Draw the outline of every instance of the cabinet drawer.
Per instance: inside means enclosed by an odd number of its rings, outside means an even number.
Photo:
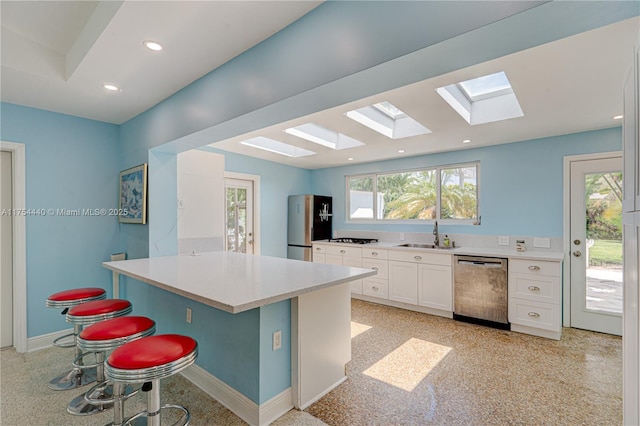
[[[376,248],[363,248],[362,251],[362,256],[366,258],[381,259],[388,259],[388,250],[384,249]]]
[[[372,278],[379,279],[388,279],[388,260],[380,260],[367,258],[363,258],[362,263],[362,267],[368,269],[373,269],[377,271],[377,275]]]
[[[362,249],[359,247],[354,247],[334,245],[326,245],[326,253],[333,255],[341,255],[345,257],[354,258],[362,258]]]
[[[560,277],[540,275],[525,273],[521,273],[509,272],[509,296],[519,298],[555,304],[560,304],[561,298]]]
[[[561,277],[561,263],[559,262],[515,259],[509,259],[508,266],[509,272],[542,275],[556,276]]]
[[[388,299],[388,281],[379,279],[367,278],[363,280],[363,294],[384,299]]]
[[[411,250],[401,251],[391,250],[389,253],[389,260],[419,263],[424,263],[447,266],[451,266],[452,263],[451,254],[445,254]]]
[[[324,253],[320,253],[314,252],[313,255],[313,262],[316,263],[326,263],[326,256]]]
[[[509,300],[509,319],[511,323],[537,328],[549,330],[558,332],[561,331],[560,312],[560,305],[556,305],[514,298]]]
[[[312,247],[312,251],[314,254],[317,253],[322,253],[322,254],[326,253],[326,247],[325,245],[313,244]]]

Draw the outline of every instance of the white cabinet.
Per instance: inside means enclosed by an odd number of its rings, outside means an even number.
[[[451,266],[447,266],[427,264],[418,264],[418,304],[427,307],[447,311],[453,311],[452,272]]]
[[[452,312],[452,288],[451,255],[427,252],[405,251],[398,251],[390,250],[389,255],[389,300],[412,304],[445,311]]]
[[[418,270],[417,263],[391,260],[389,262],[389,300],[401,302],[416,305],[418,300]]]
[[[369,296],[384,299],[388,299],[388,279],[389,275],[388,271],[389,267],[388,260],[388,250],[376,248],[375,249],[367,248],[362,248],[362,267],[368,269],[374,269],[378,273],[374,276],[365,278],[363,281],[363,294]]]
[[[326,245],[322,244],[313,243],[312,248],[312,261],[315,263],[326,263]]]
[[[339,245],[325,245],[325,263],[330,264],[348,266],[362,268],[362,250],[360,247],[356,247]],[[363,294],[363,279],[352,281],[350,283],[351,292],[357,294]]]
[[[561,262],[510,259],[508,285],[509,303],[508,312],[512,330],[550,338],[559,339],[562,330],[561,315]]]

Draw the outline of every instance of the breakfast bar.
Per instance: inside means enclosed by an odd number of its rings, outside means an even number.
[[[185,330],[184,312],[175,312],[175,324],[167,324],[167,328],[193,334],[202,348],[198,363],[217,384],[209,389],[206,384],[195,383],[250,424],[266,424],[283,414],[292,407],[303,409],[345,380],[345,364],[351,359],[349,282],[376,274],[375,270],[313,263],[287,259],[228,252],[213,252],[198,255],[170,256],[120,261],[104,262],[105,267],[126,277],[126,291],[131,293],[134,308],[152,309],[151,304],[140,288],[145,283],[176,295],[176,304],[170,309],[181,310],[179,303],[194,301],[204,305],[200,310],[221,311],[201,314],[195,311],[191,328]],[[283,366],[283,360],[290,368],[290,378],[276,396],[262,396],[263,390],[282,378],[268,378],[269,371],[278,371],[270,362]],[[271,329],[269,324],[270,307],[278,308],[280,318],[285,310],[290,311],[290,322],[284,330]],[[234,387],[233,378],[254,368],[258,377],[249,377],[248,392]],[[241,353],[234,353],[248,341],[248,335],[258,340],[255,351],[243,349]],[[201,322],[196,315],[216,315],[216,319]],[[221,334],[219,327],[228,330],[244,327],[239,331]],[[210,345],[214,346],[209,355],[206,348]],[[290,347],[290,353],[282,352]]]

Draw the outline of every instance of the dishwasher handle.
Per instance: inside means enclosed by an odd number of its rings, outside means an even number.
[[[463,265],[467,265],[480,267],[491,268],[501,268],[502,266],[502,262],[496,262],[476,261],[472,261],[460,260],[459,259],[458,264]]]
[[[483,257],[461,256],[455,256],[455,261],[457,265],[468,267],[493,268],[506,268],[506,259],[501,258]]]

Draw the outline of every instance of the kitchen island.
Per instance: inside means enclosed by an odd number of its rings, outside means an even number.
[[[216,252],[192,256],[171,256],[102,263],[105,267],[135,280],[127,280],[127,293],[131,292],[135,312],[148,310],[150,318],[154,318],[154,309],[161,316],[162,307],[154,307],[139,287],[142,282],[179,296],[171,310],[179,310],[165,327],[160,322],[159,333],[182,332],[196,338],[201,348],[197,364],[204,370],[194,377],[186,376],[250,424],[267,424],[293,407],[303,409],[345,380],[345,365],[351,358],[349,281],[375,275],[375,271],[371,270],[228,252]],[[269,379],[268,373],[278,369],[270,366],[272,362],[277,366],[287,365],[291,370],[287,388],[264,401],[264,389],[283,378]],[[273,316],[271,306],[276,312],[275,316],[282,317],[290,305],[290,322],[284,330],[270,329],[269,316]],[[192,324],[184,325],[184,311],[178,306],[184,298],[206,306],[201,308],[194,307]],[[256,374],[242,381],[241,390],[233,386],[236,377],[254,369]],[[208,375],[214,384],[206,385]],[[197,318],[206,316],[207,320],[200,322]]]

